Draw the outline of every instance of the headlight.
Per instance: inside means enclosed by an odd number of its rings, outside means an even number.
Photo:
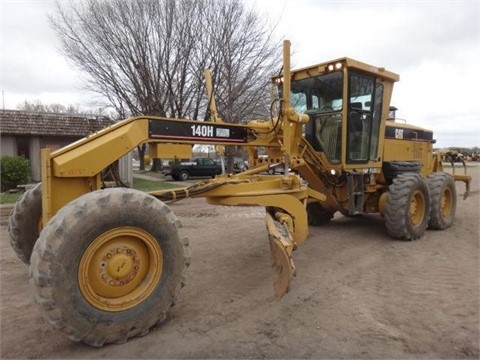
[[[284,79],[283,77],[277,77],[273,79],[273,83],[277,85],[279,85],[283,83]]]
[[[333,64],[328,64],[326,67],[327,70],[330,71],[338,70],[342,69],[343,65],[342,62],[338,62]]]

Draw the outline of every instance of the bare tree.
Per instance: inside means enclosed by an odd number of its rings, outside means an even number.
[[[59,103],[55,103],[45,104],[39,100],[32,100],[34,101],[25,100],[24,102],[17,104],[17,109],[20,110],[33,112],[46,113],[74,114],[84,114],[101,115],[107,117],[111,119],[115,118],[117,114],[116,114],[106,107],[81,107],[73,104],[65,105]]]
[[[141,0],[135,1],[113,0],[85,0],[81,2],[71,1],[67,6],[57,2],[57,12],[50,17],[51,24],[61,41],[63,52],[76,66],[86,74],[86,88],[99,94],[123,116],[142,114],[195,119],[203,118],[208,101],[204,90],[203,71],[207,67],[212,69],[219,111],[225,121],[240,122],[258,113],[262,104],[261,100],[269,77],[275,70],[272,65],[278,60],[279,41],[275,42],[272,36],[273,29],[251,9],[247,9],[241,0]]]
[[[229,1],[212,1],[212,5],[216,8],[211,36],[214,40],[216,51],[214,71],[216,83],[216,98],[220,116],[230,122],[239,123],[254,117],[263,117],[268,116],[269,112],[264,100],[268,90],[270,76],[277,71],[280,57],[276,56],[279,48],[273,38],[272,28],[255,13],[254,9],[245,9],[243,2]],[[228,173],[233,170],[233,156],[236,150],[232,145],[226,148]]]

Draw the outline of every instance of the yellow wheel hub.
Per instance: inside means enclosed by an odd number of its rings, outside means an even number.
[[[108,311],[122,311],[134,307],[147,298],[153,291],[161,278],[163,265],[163,253],[156,239],[150,234],[142,229],[131,227],[119,227],[104,233],[95,239],[89,246],[81,258],[78,273],[78,278],[81,292],[87,301],[97,308]]]
[[[448,217],[451,213],[453,205],[452,204],[453,200],[452,199],[452,194],[449,188],[446,188],[442,194],[441,199],[440,208],[441,213],[443,217]]]
[[[124,279],[127,281],[129,280],[125,277],[132,273],[133,264],[137,262],[135,257],[130,257],[125,254],[122,253],[118,254],[114,254],[108,262],[107,275],[117,280]]]
[[[423,220],[425,213],[425,199],[424,194],[420,191],[418,190],[413,193],[412,198],[410,204],[409,214],[412,224],[415,226],[420,225]]]

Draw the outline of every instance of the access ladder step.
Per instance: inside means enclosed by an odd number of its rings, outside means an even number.
[[[349,214],[354,215],[363,214],[363,208],[364,188],[363,173],[347,173],[347,185],[349,208]]]

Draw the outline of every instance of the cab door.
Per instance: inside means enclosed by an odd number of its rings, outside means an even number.
[[[348,99],[347,116],[347,129],[346,164],[367,164],[371,161],[376,161],[378,154],[379,135],[381,119],[383,92],[383,85],[380,83],[376,83],[376,77],[352,69],[349,73]]]

